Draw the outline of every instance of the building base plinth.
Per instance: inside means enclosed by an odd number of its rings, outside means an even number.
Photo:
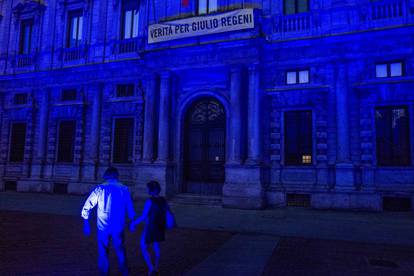
[[[266,194],[262,184],[262,168],[260,167],[227,166],[226,171],[226,181],[223,187],[223,192],[222,203],[223,207],[227,208],[250,209],[262,209],[266,207]]]
[[[80,195],[85,195],[90,193],[97,185],[98,184],[87,183],[71,182],[73,183],[68,183],[67,189],[67,193],[69,194]]]
[[[18,180],[17,183],[16,187],[16,191],[21,192],[38,192],[49,193],[53,193],[53,186],[54,188],[53,182],[46,181],[40,180]]]
[[[352,210],[375,211],[382,211],[382,200],[380,195],[368,193],[316,193],[311,195],[311,207],[318,209],[337,209]]]
[[[336,179],[335,190],[338,191],[344,191],[342,192],[349,191],[354,191],[355,189],[354,182],[355,184],[354,169],[354,168],[352,164],[344,163],[342,164],[337,164],[336,167]]]
[[[153,180],[159,182],[161,189],[161,195],[165,196],[169,196],[173,193],[174,189],[173,185],[170,184],[173,183],[173,177],[172,170],[171,166],[165,163],[154,163],[150,164],[143,164],[139,166],[138,170],[139,174],[137,176],[137,184],[133,192],[133,199],[149,197],[148,196],[146,185],[148,182]]]

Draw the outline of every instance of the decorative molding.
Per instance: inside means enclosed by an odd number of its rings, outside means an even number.
[[[14,16],[15,22],[15,24],[18,24],[20,20],[33,18],[36,22],[40,19],[42,13],[45,11],[46,7],[44,1],[25,0],[23,3],[20,3],[15,6],[12,11]]]

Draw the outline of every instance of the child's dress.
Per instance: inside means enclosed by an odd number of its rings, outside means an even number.
[[[165,240],[165,235],[166,213],[168,207],[166,200],[162,197],[152,197],[148,200],[151,200],[151,205],[148,216],[147,221],[144,228],[144,238],[146,244],[150,244],[154,242],[160,242]]]

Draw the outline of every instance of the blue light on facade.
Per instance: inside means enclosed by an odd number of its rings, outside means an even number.
[[[383,198],[414,199],[414,117],[414,65],[414,2],[410,0],[353,1],[291,1],[287,0],[263,1],[152,1],[14,1],[0,3],[0,91],[2,96],[0,144],[1,190],[15,182],[18,191],[54,192],[54,187],[64,185],[68,193],[86,194],[101,180],[101,175],[109,164],[120,169],[122,180],[131,187],[136,197],[145,196],[145,182],[158,180],[167,196],[185,197],[188,193],[220,202],[226,207],[258,209],[270,206],[309,205],[315,208],[383,210]]]

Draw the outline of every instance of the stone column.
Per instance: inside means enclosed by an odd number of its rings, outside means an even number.
[[[261,106],[260,99],[261,101],[260,80],[260,74],[257,65],[251,65],[248,70],[249,80],[248,103],[248,155],[247,164],[259,164],[261,156],[261,146],[262,142],[261,135]]]
[[[159,120],[158,143],[158,162],[164,162],[168,161],[169,157],[169,139],[170,134],[169,130],[170,126],[170,106],[171,80],[170,73],[166,72],[161,75],[160,84],[160,92],[159,115]]]
[[[229,135],[230,139],[228,163],[233,164],[240,164],[241,160],[241,150],[242,128],[242,120],[241,97],[241,67],[231,67],[230,82],[230,101],[231,105],[230,128],[230,133]]]
[[[230,165],[226,166],[226,180],[223,189],[223,194],[222,201],[224,207],[247,209],[262,209],[265,205],[265,192],[262,183],[263,168],[261,166],[261,114],[260,73],[257,65],[253,65],[249,67],[249,82],[247,120],[247,127],[248,131],[247,138],[248,158],[244,166]],[[231,78],[231,103],[240,101],[240,93],[238,97],[233,97],[237,90],[240,91],[240,82],[235,83],[240,76],[238,71],[232,71]],[[231,149],[231,157],[237,157],[235,153],[239,153],[239,149],[230,145]],[[231,129],[232,138],[241,131],[236,127]],[[240,118],[235,118],[234,125]],[[237,107],[237,112],[242,113]]]
[[[32,166],[32,176],[35,178],[43,178],[43,169],[46,159],[46,149],[47,135],[48,123],[49,101],[49,90],[42,90],[39,103],[39,115],[37,124],[38,126],[38,131],[35,136],[38,137],[37,149],[35,153],[35,161]]]
[[[90,144],[87,148],[89,149],[89,157],[94,163],[96,167],[99,162],[99,149],[100,125],[101,119],[102,97],[102,93],[103,85],[99,85],[93,96],[92,115],[91,123]]]
[[[334,84],[336,99],[336,113],[337,135],[337,153],[336,176],[336,190],[344,190],[353,189],[354,181],[353,167],[350,158],[350,152],[349,107],[348,101],[349,97],[349,93],[348,74],[346,65],[339,65],[335,71],[335,86]]]
[[[155,109],[155,99],[157,92],[157,79],[155,75],[151,75],[147,80],[145,92],[145,106],[144,131],[143,160],[146,162],[152,162],[154,158],[154,139],[156,139],[155,134],[155,122],[156,118]]]

